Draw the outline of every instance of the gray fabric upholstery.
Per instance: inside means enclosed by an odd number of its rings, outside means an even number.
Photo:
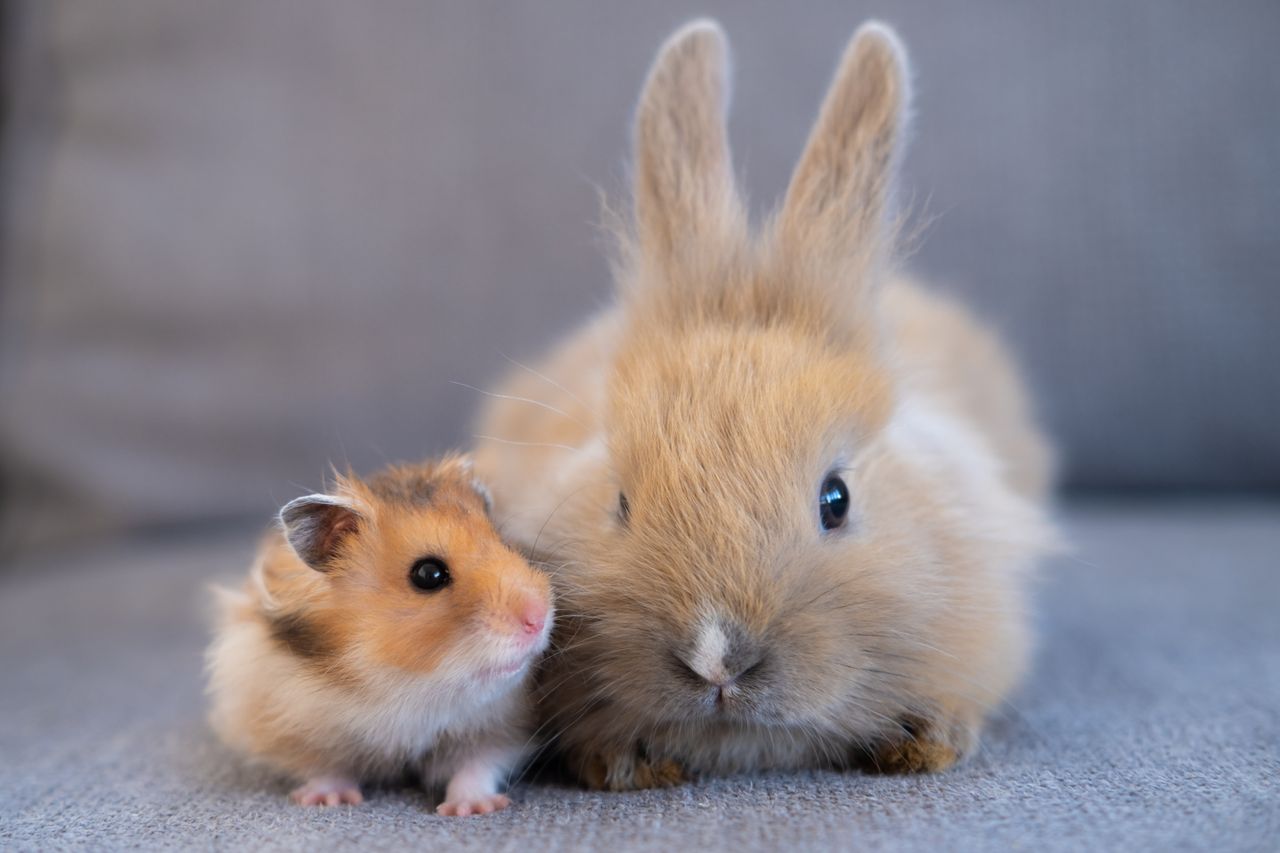
[[[30,508],[39,493],[126,521],[168,521],[266,510],[317,480],[330,458],[362,468],[467,442],[477,395],[449,380],[486,387],[511,357],[528,357],[608,298],[607,271],[596,230],[596,185],[622,189],[629,110],[657,43],[696,9],[685,2],[492,4],[117,0],[112,2],[11,3],[15,110],[7,135],[5,261],[0,333],[0,460],[24,490],[12,504]],[[780,193],[844,41],[861,20],[878,14],[898,26],[916,62],[919,118],[906,170],[906,191],[928,224],[911,265],[966,296],[1013,339],[1064,447],[1069,482],[1089,486],[1276,486],[1280,481],[1280,389],[1277,384],[1280,252],[1278,4],[1265,0],[1212,4],[1089,1],[1066,4],[811,3],[746,5],[717,0],[695,6],[722,19],[735,47],[737,69],[732,131],[740,171],[759,209]]]
[[[1280,621],[1274,617],[1280,600],[1280,505],[1167,504],[1078,508],[1067,516],[1076,554],[1048,568],[1041,593],[1041,649],[1033,678],[991,729],[977,758],[957,770],[928,778],[888,778],[820,772],[705,781],[667,791],[601,795],[554,784],[520,784],[508,813],[463,821],[434,817],[423,794],[411,790],[375,792],[359,810],[307,811],[286,803],[287,783],[241,764],[213,739],[202,719],[203,584],[242,571],[253,547],[254,533],[93,546],[31,559],[0,579],[0,846],[7,849],[110,848],[332,849],[635,850],[903,849],[908,850],[1274,850],[1280,829]]]

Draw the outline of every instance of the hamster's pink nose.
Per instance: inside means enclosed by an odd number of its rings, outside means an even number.
[[[542,631],[546,623],[548,609],[546,603],[531,598],[525,600],[520,609],[518,616],[522,630],[527,634],[536,635]]]

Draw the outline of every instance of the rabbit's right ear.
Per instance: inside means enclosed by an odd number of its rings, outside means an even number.
[[[663,45],[650,72],[637,109],[634,130],[634,198],[641,259],[658,264],[657,273],[669,275],[685,261],[694,262],[742,231],[745,216],[736,192],[727,137],[726,118],[729,67],[726,39],[717,22],[700,19],[681,28]]]

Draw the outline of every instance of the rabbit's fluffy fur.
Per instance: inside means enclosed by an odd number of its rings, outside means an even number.
[[[850,41],[780,209],[754,232],[736,192],[725,129],[726,45],[717,24],[697,21],[675,34],[660,51],[639,103],[635,126],[634,219],[618,265],[619,303],[569,339],[540,367],[519,367],[483,416],[476,472],[490,484],[504,532],[552,570],[562,616],[539,682],[543,723],[572,770],[588,785],[617,789],[672,784],[689,774],[861,763],[888,771],[942,770],[974,748],[985,716],[1004,699],[1026,666],[1031,643],[1025,599],[1029,568],[1055,539],[1045,511],[1052,465],[1011,362],[996,339],[962,309],[893,274],[893,190],[910,94],[905,55],[891,30],[869,22]],[[818,489],[833,473],[848,483],[851,509],[844,527],[824,531],[819,518]]]

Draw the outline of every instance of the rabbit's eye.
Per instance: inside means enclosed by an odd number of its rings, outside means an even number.
[[[625,493],[619,493],[618,508],[617,513],[620,522],[625,525],[629,522],[630,512],[629,503]]]
[[[843,526],[847,518],[849,509],[849,493],[847,485],[841,478],[833,475],[828,477],[821,486],[819,497],[820,518],[823,529],[829,531]]]

